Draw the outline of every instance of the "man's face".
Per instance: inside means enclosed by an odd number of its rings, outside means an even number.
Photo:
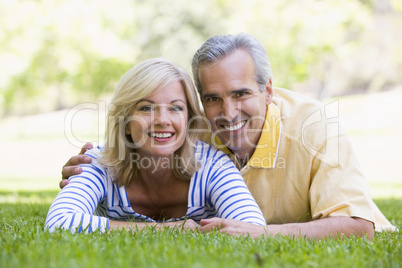
[[[260,87],[254,79],[255,71],[254,63],[250,55],[246,52],[242,50],[237,50],[232,54],[222,59],[218,63],[204,65],[199,68],[199,75],[202,88],[202,95],[201,97],[206,116],[210,122],[215,133],[228,147],[242,159],[246,157],[251,157],[258,142],[265,119],[267,105],[272,102],[272,88],[271,81],[266,85],[262,93]]]

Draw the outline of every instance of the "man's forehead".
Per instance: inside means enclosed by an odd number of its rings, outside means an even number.
[[[226,95],[235,94],[240,92],[247,91],[251,92],[256,90],[257,88],[258,90],[258,84],[253,80],[249,80],[249,82],[240,80],[235,81],[231,80],[230,83],[211,83],[207,85],[205,85],[202,89],[202,97],[206,95],[219,95],[223,94]]]

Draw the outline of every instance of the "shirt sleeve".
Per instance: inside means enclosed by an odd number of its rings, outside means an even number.
[[[375,223],[375,219],[374,212],[369,191],[369,186],[363,174],[352,149],[350,142],[346,134],[338,123],[338,129],[333,131],[327,128],[326,134],[327,138],[322,148],[318,149],[313,159],[311,176],[312,178],[310,189],[310,202],[313,219],[322,218],[332,216],[341,216],[358,217]]]
[[[240,173],[231,160],[223,152],[219,151],[212,160],[210,158],[205,171],[208,177],[206,178],[207,184],[206,186],[207,200],[210,206],[216,208],[216,216],[222,218],[234,219],[258,225],[267,225],[261,211],[246,185]]]
[[[96,231],[104,232],[109,229],[109,219],[107,218],[93,215],[99,203],[106,195],[105,185],[107,177],[103,168],[96,160],[96,154],[88,150],[86,154],[93,158],[91,164],[85,165],[81,165],[83,172],[79,175],[71,177],[67,186],[62,189],[53,202],[48,213],[44,229],[53,232],[58,228],[69,230],[73,233],[78,232],[87,234]]]

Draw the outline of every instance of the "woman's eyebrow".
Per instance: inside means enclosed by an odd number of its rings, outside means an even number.
[[[175,99],[177,100],[172,100],[171,103],[177,102],[181,102],[186,103],[184,100],[180,99]]]
[[[154,101],[147,99],[143,99],[139,100],[138,103],[137,101],[135,105],[136,105],[142,102],[149,102],[153,104],[155,104],[155,101]],[[169,103],[180,102],[181,102],[185,104],[186,102],[185,100],[181,99],[176,99],[174,100],[173,100]]]
[[[147,99],[142,99],[136,102],[136,106],[138,103],[146,101],[146,102],[155,103],[154,101]]]

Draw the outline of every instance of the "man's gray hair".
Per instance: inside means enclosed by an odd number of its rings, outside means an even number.
[[[260,85],[260,90],[263,92],[267,83],[272,77],[269,57],[265,49],[259,41],[252,35],[244,33],[240,33],[236,35],[228,35],[214,36],[205,41],[195,54],[192,61],[192,69],[194,81],[199,94],[202,96],[202,90],[199,77],[199,68],[204,65],[218,62],[219,60],[224,58],[239,50],[243,50],[249,53],[253,60],[256,72],[254,78],[256,82]]]

